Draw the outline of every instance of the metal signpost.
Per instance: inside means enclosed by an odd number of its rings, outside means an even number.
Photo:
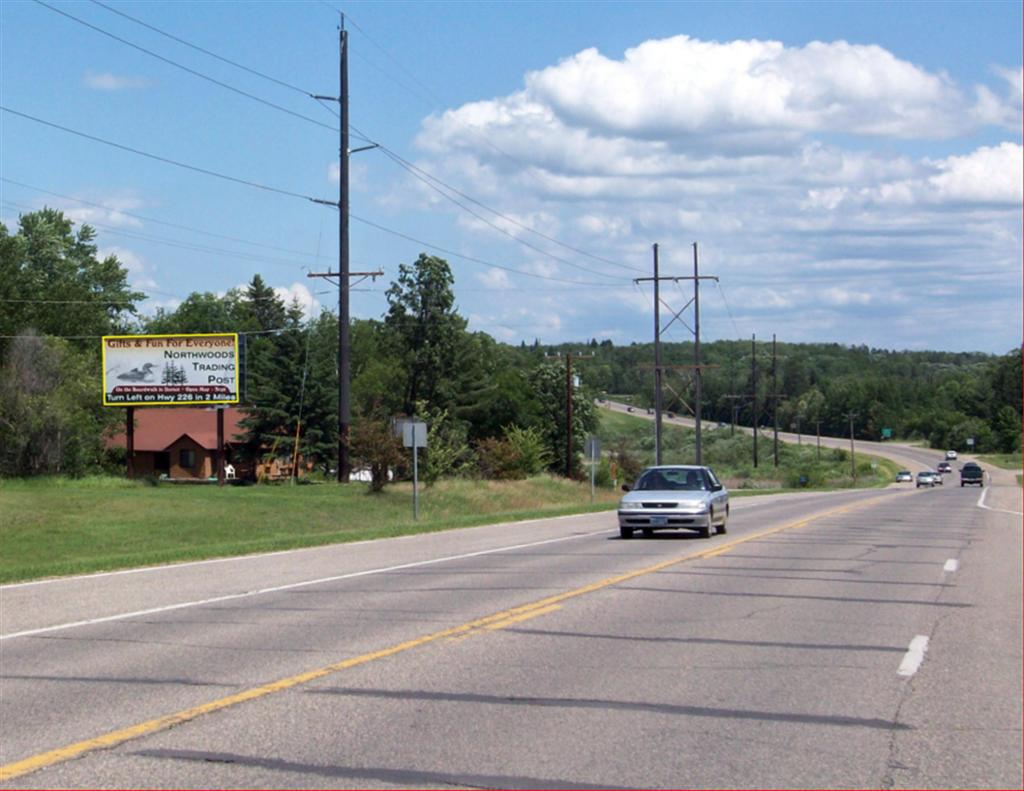
[[[427,432],[426,423],[413,419],[401,422],[403,443],[404,447],[412,448],[414,481],[413,492],[413,511],[414,521],[418,519],[418,448],[427,448]]]

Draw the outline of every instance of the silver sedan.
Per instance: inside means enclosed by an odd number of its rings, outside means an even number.
[[[640,529],[648,537],[656,530],[683,529],[696,531],[701,537],[708,538],[713,529],[718,533],[725,533],[729,511],[728,492],[709,467],[703,466],[666,465],[647,468],[642,472],[633,486],[624,485],[622,489],[628,493],[619,501],[618,518],[621,538],[632,538],[634,531]]]

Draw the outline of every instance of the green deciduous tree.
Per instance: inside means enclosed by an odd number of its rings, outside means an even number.
[[[98,349],[98,342],[88,337],[122,332],[136,312],[135,303],[145,298],[144,294],[131,289],[127,282],[127,272],[114,255],[98,259],[94,229],[85,224],[74,230],[73,223],[58,210],[44,209],[20,216],[18,232],[12,236],[4,225],[0,224],[0,335],[12,336],[31,331],[46,335],[74,336],[73,345],[80,349]],[[0,355],[7,344],[6,339],[0,337]]]
[[[466,322],[454,309],[453,278],[447,261],[422,253],[412,265],[400,264],[398,278],[387,291],[388,311],[384,321],[392,345],[393,363],[401,368],[405,375],[402,410],[407,414],[412,414],[416,404],[422,400],[433,407],[444,409],[454,405],[456,394],[453,381],[457,372],[457,354],[460,337],[465,331]]]
[[[119,410],[104,410],[100,398],[100,373],[90,357],[75,351],[67,341],[28,335],[13,340],[0,371],[0,476],[31,476],[45,474],[61,474],[77,476],[99,467],[103,451],[103,433],[124,413]]]

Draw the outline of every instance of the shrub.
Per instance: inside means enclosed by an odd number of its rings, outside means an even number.
[[[478,467],[482,476],[489,479],[500,480],[525,479],[527,476],[524,470],[523,458],[520,451],[513,443],[506,439],[494,438],[486,438],[478,442],[475,449]]]
[[[546,444],[545,438],[540,430],[536,427],[523,428],[513,425],[504,427],[504,438],[518,456],[518,462],[524,477],[540,474],[553,462],[552,455]]]

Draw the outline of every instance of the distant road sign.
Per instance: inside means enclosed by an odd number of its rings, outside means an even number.
[[[413,421],[406,421],[402,423],[402,432],[403,446],[410,448],[423,448],[427,447],[427,428],[425,422]]]

